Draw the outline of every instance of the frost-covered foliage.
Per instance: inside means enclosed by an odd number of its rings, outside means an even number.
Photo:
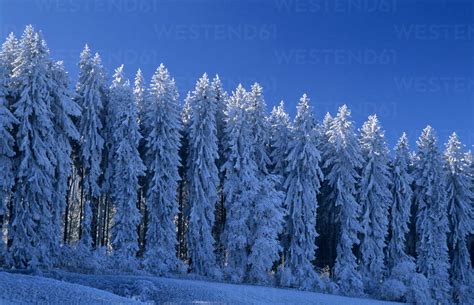
[[[82,115],[79,122],[78,127],[80,135],[80,157],[84,180],[83,185],[85,193],[89,201],[99,197],[101,190],[99,183],[99,179],[101,172],[101,166],[102,152],[104,148],[104,139],[101,133],[103,126],[101,118],[103,113],[104,97],[104,73],[99,54],[91,55],[89,47],[86,45],[80,56],[78,81],[76,85],[76,101],[82,109]]]
[[[253,202],[259,191],[259,182],[256,175],[258,168],[254,158],[252,146],[253,134],[252,126],[249,113],[247,110],[249,101],[247,91],[240,84],[233,93],[228,103],[226,129],[226,137],[228,142],[226,163],[224,164],[225,174],[224,191],[225,195],[226,217],[226,221],[224,231],[221,237],[226,250],[226,272],[230,279],[235,282],[241,282],[246,274],[248,262],[248,250],[251,244],[251,231],[249,219]]]
[[[9,249],[13,261],[13,265],[21,268],[25,267],[32,268],[51,265],[52,246],[50,242],[58,232],[54,232],[54,221],[52,213],[53,204],[52,200],[55,168],[57,161],[53,148],[55,142],[51,108],[51,97],[47,89],[51,87],[51,80],[48,74],[49,51],[44,41],[39,33],[34,31],[33,26],[27,26],[20,41],[20,49],[16,58],[13,63],[13,80],[16,88],[15,100],[13,104],[14,114],[18,122],[15,138],[18,148],[15,164],[18,164],[15,173],[16,184],[13,196],[13,212],[10,224],[11,236],[11,245]]]
[[[79,133],[73,121],[81,115],[81,109],[73,99],[73,94],[69,87],[70,81],[62,61],[57,62],[51,62],[49,65],[49,70],[51,74],[51,88],[49,88],[51,99],[51,111],[53,115],[53,126],[55,135],[54,138],[55,142],[52,147],[54,151],[57,161],[55,172],[55,178],[53,184],[54,189],[53,202],[53,210],[52,208],[53,218],[54,234],[51,240],[56,257],[60,254],[58,252],[60,245],[60,236],[62,221],[62,217],[67,204],[68,180],[71,174],[72,162],[71,153],[72,155],[72,147],[71,142],[79,140]]]
[[[447,207],[445,183],[445,179],[442,160],[437,145],[437,139],[432,127],[428,126],[423,131],[417,142],[418,148],[414,172],[415,190],[415,201],[417,209],[416,222],[416,231],[418,236],[417,243],[417,267],[419,271],[427,277],[432,295],[433,299],[442,304],[449,303],[451,290],[448,271],[449,265],[447,238],[449,227],[447,216]]]
[[[136,202],[138,186],[138,177],[144,174],[145,168],[138,152],[138,144],[141,137],[139,130],[137,119],[137,111],[129,81],[123,74],[123,65],[116,69],[110,90],[110,103],[116,107],[113,134],[114,147],[113,154],[113,159],[112,196],[116,210],[114,217],[114,224],[112,228],[112,246],[116,257],[128,264],[132,264],[138,249],[138,243],[137,228],[140,221],[140,214],[136,206]]]
[[[374,115],[369,117],[362,127],[359,141],[363,160],[361,179],[359,183],[359,198],[361,206],[361,223],[362,231],[359,251],[361,256],[361,270],[363,278],[369,292],[375,290],[382,279],[385,270],[384,261],[384,250],[386,245],[385,241],[388,230],[388,211],[391,199],[391,195],[389,187],[390,183],[390,177],[388,165],[388,150],[385,140],[385,135],[376,116]]]
[[[288,164],[286,171],[285,189],[287,190],[285,202],[289,212],[287,228],[286,228],[289,239],[289,244],[286,255],[285,266],[289,271],[291,285],[305,290],[322,289],[322,283],[312,263],[315,258],[317,248],[315,242],[318,235],[316,231],[316,214],[318,206],[317,197],[323,176],[319,163],[321,159],[320,153],[317,147],[316,124],[312,109],[309,104],[309,98],[303,94],[297,107],[297,114],[293,126],[291,139],[288,145]]]
[[[391,164],[391,187],[392,199],[390,213],[390,225],[391,237],[388,244],[387,255],[387,264],[390,269],[398,263],[403,262],[408,258],[406,252],[406,236],[409,230],[408,224],[410,220],[410,210],[413,193],[411,187],[413,179],[409,173],[409,161],[410,163],[408,140],[407,136],[404,132],[395,146],[395,157]]]
[[[469,172],[472,162],[462,150],[462,144],[454,132],[450,137],[446,145],[446,149],[444,154],[445,160],[447,188],[447,198],[449,221],[450,227],[449,238],[451,265],[450,271],[453,288],[453,294],[456,302],[462,304],[474,303],[474,282],[469,252],[467,246],[467,236],[474,233],[474,208],[473,177],[469,175]]]
[[[170,76],[168,70],[161,64],[153,75],[148,95],[144,105],[145,129],[147,134],[146,143],[146,163],[148,168],[147,203],[148,223],[145,258],[145,265],[150,271],[161,274],[179,270],[181,264],[176,255],[176,248],[177,240],[174,219],[177,213],[176,191],[179,178],[178,169],[180,163],[179,158],[180,136],[180,111],[178,101],[178,95],[174,80]]]
[[[282,100],[279,105],[273,108],[270,117],[268,118],[268,122],[270,130],[270,135],[271,157],[273,168],[273,173],[277,174],[284,178],[286,175],[287,162],[288,144],[291,135],[290,130],[291,124],[289,116],[285,110],[285,106]]]
[[[216,267],[216,258],[214,252],[214,245],[215,241],[212,235],[212,229],[215,218],[214,211],[217,200],[217,188],[219,181],[217,164],[218,152],[216,128],[216,104],[212,96],[207,74],[204,74],[197,82],[190,101],[191,108],[188,139],[189,147],[189,153],[187,162],[188,168],[188,183],[190,208],[188,234],[188,247],[191,269],[195,273],[206,276],[219,276]]]
[[[259,190],[252,202],[250,219],[249,220],[251,231],[251,245],[248,260],[249,269],[248,276],[249,280],[260,283],[266,283],[270,280],[269,275],[274,262],[278,260],[281,249],[278,238],[283,228],[283,217],[285,213],[283,207],[283,192],[276,190],[281,182],[282,177],[270,172],[271,163],[269,153],[270,137],[265,115],[265,104],[262,91],[262,87],[257,83],[253,85],[248,98],[248,104],[244,110],[248,113],[252,130],[251,136],[248,140],[252,143],[254,148],[253,155],[256,162],[257,171],[255,175],[258,180],[259,186]]]
[[[348,295],[358,295],[362,293],[362,282],[353,250],[354,245],[359,244],[358,234],[363,230],[358,221],[360,213],[360,204],[355,200],[356,190],[356,184],[359,176],[357,172],[362,164],[362,159],[360,150],[351,117],[350,111],[345,104],[344,106],[340,107],[337,114],[330,123],[330,126],[326,134],[328,141],[325,146],[324,150],[328,157],[324,162],[324,166],[329,172],[326,178],[331,189],[328,200],[333,202],[332,208],[337,210],[336,220],[340,231],[337,244],[337,255],[334,270],[334,279],[339,286],[341,293]]]

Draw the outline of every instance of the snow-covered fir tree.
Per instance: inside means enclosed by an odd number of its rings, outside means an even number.
[[[409,152],[408,137],[404,132],[395,146],[395,157],[391,164],[391,186],[392,200],[391,204],[389,225],[391,234],[387,249],[387,263],[389,270],[398,264],[408,260],[414,260],[406,254],[406,236],[409,231],[408,224],[410,220],[410,213],[413,194],[411,187],[413,179],[409,173],[409,165],[410,159]]]
[[[13,209],[11,217],[9,235],[11,242],[9,249],[13,265],[18,268],[35,268],[39,266],[50,266],[52,250],[49,241],[54,238],[55,233],[53,228],[52,201],[53,194],[54,172],[57,161],[52,147],[55,143],[51,109],[51,97],[48,91],[52,83],[48,75],[48,61],[49,51],[40,34],[35,31],[30,24],[25,30],[20,41],[20,48],[17,56],[13,64],[13,76],[17,94],[13,106],[14,114],[18,121],[18,126],[15,137],[18,148],[16,159],[17,168],[15,172],[16,180],[15,191],[13,195]]]
[[[178,212],[177,199],[177,190],[179,178],[178,168],[180,164],[179,154],[180,142],[180,111],[178,99],[178,94],[174,80],[170,76],[167,69],[161,63],[152,78],[147,100],[146,101],[145,124],[147,132],[146,145],[146,161],[149,176],[148,180],[147,193],[148,224],[145,256],[147,268],[154,272],[162,274],[172,271],[177,271],[181,268],[180,263],[176,255],[176,248],[177,240],[175,218]]]
[[[0,63],[0,237],[3,237],[3,228],[5,217],[7,213],[7,202],[10,201],[11,191],[14,184],[14,176],[13,157],[15,156],[13,130],[13,126],[18,122],[9,109],[9,104],[7,100],[7,91],[9,78],[3,57]],[[0,242],[0,264],[3,260],[5,247],[2,239]]]
[[[142,122],[144,119],[144,112],[146,93],[145,84],[145,80],[142,72],[141,69],[138,69],[135,76],[133,93],[134,95],[137,109],[139,121]]]
[[[81,198],[82,203],[95,205],[101,191],[99,184],[99,178],[101,174],[101,163],[104,146],[104,139],[102,135],[101,136],[103,125],[101,118],[104,104],[103,97],[104,74],[98,53],[92,58],[89,47],[86,45],[80,56],[79,67],[79,75],[76,87],[76,101],[82,109],[82,115],[78,124],[78,129],[80,134],[79,149],[78,156],[80,161],[82,186],[85,198]],[[90,232],[90,230],[81,230],[81,232]],[[81,210],[85,210],[83,206]]]
[[[51,97],[51,111],[53,115],[54,130],[55,132],[53,148],[57,161],[54,179],[53,215],[54,235],[51,241],[53,244],[53,249],[59,250],[60,242],[62,219],[63,214],[68,207],[66,202],[68,187],[68,179],[71,173],[72,165],[72,157],[71,159],[72,150],[71,141],[77,141],[79,138],[79,134],[73,120],[80,116],[82,110],[73,99],[73,94],[69,88],[70,80],[62,61],[49,63],[49,68],[51,75],[51,88],[49,88]]]
[[[361,257],[361,272],[368,291],[373,292],[382,279],[385,270],[384,259],[385,239],[388,233],[388,211],[391,200],[390,185],[390,175],[388,165],[388,149],[385,140],[385,136],[378,119],[375,115],[371,115],[363,125],[361,130],[359,142],[363,160],[362,164],[361,179],[359,183],[359,197],[361,208],[361,223],[362,231],[359,249]]]
[[[437,145],[437,139],[434,131],[431,126],[426,126],[417,142],[418,149],[413,176],[415,180],[415,202],[417,209],[416,221],[417,243],[416,247],[417,255],[417,266],[419,271],[427,277],[432,295],[435,301],[442,304],[446,304],[450,302],[449,265],[447,238],[447,234],[449,230],[449,225],[447,215],[447,207],[445,183],[445,174],[443,170],[443,163]]]
[[[138,187],[138,177],[144,174],[145,168],[140,157],[138,150],[138,144],[141,137],[139,130],[137,119],[137,111],[129,81],[123,74],[123,65],[116,69],[110,89],[110,101],[116,108],[116,114],[113,131],[114,148],[113,161],[112,196],[115,206],[114,224],[112,228],[112,246],[115,252],[115,255],[129,264],[134,258],[138,249],[138,238],[137,229],[140,219],[140,214],[136,206],[137,193]]]
[[[249,222],[251,230],[251,244],[248,262],[249,267],[248,280],[265,284],[270,279],[269,275],[274,262],[278,260],[281,249],[278,238],[283,228],[283,217],[285,213],[283,206],[283,192],[277,189],[281,183],[282,177],[271,172],[271,162],[269,154],[270,142],[269,128],[266,120],[265,111],[265,104],[262,87],[256,83],[249,94],[248,104],[246,110],[248,113],[252,130],[252,139],[248,139],[253,145],[253,153],[257,168],[256,176],[259,183],[259,190],[252,204]]]
[[[216,128],[216,104],[213,98],[208,78],[205,73],[197,82],[190,101],[191,109],[188,138],[188,152],[187,169],[189,207],[188,242],[188,250],[192,272],[207,276],[218,276],[214,246],[215,242],[212,233],[215,217],[214,213],[217,200],[217,188],[219,183],[218,170],[216,163],[218,157],[218,148]]]
[[[5,95],[11,95],[14,88],[12,88],[12,78],[11,78],[14,66],[13,65],[19,51],[19,43],[17,39],[13,33],[10,33],[3,44],[0,53],[0,65],[2,65],[2,72],[6,77],[4,85],[5,90]]]
[[[324,149],[327,158],[324,163],[324,166],[328,172],[326,178],[331,189],[328,199],[333,203],[332,208],[337,210],[336,215],[336,219],[339,233],[337,239],[337,244],[336,251],[337,255],[333,275],[335,281],[339,287],[341,293],[348,295],[357,295],[361,294],[363,285],[357,264],[356,258],[353,252],[353,246],[359,244],[358,235],[362,229],[358,221],[360,213],[360,206],[355,197],[357,180],[359,176],[358,171],[362,164],[362,159],[360,149],[351,119],[351,113],[347,106],[343,105],[339,110],[336,116],[331,120],[329,129],[326,134],[328,141]]]
[[[226,162],[224,166],[225,174],[224,191],[225,195],[226,221],[221,239],[226,250],[226,274],[234,283],[243,281],[247,273],[249,249],[251,244],[251,231],[249,219],[253,203],[260,190],[257,174],[258,170],[253,151],[254,139],[251,118],[247,110],[250,105],[247,91],[240,84],[233,93],[228,103],[226,129],[226,137],[228,144],[226,155]]]
[[[468,174],[471,166],[469,159],[466,159],[466,155],[462,150],[462,145],[455,132],[453,133],[446,144],[446,149],[444,154],[447,179],[447,198],[449,221],[450,228],[449,237],[451,267],[450,271],[453,288],[453,293],[455,301],[460,304],[474,303],[474,294],[473,290],[474,284],[470,256],[467,246],[467,236],[474,233],[474,208],[473,177]]]
[[[297,114],[293,126],[292,136],[288,146],[288,165],[286,169],[287,178],[285,183],[286,195],[285,203],[289,211],[287,228],[289,243],[284,267],[288,270],[288,284],[304,289],[322,289],[322,283],[312,263],[315,258],[317,248],[315,243],[318,235],[316,231],[317,207],[318,209],[317,196],[324,176],[319,166],[321,156],[317,147],[316,124],[312,109],[309,104],[309,98],[303,94],[297,107]]]

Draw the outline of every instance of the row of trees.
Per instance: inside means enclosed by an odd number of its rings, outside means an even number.
[[[389,299],[425,303],[472,302],[474,281],[466,238],[474,232],[474,168],[471,154],[465,151],[455,133],[449,138],[444,154],[440,153],[434,129],[426,126],[417,142],[417,153],[410,152],[407,136],[403,133],[391,157],[377,116],[370,116],[357,135],[349,108],[342,106],[334,117],[328,114],[318,124],[306,94],[299,100],[295,121],[291,121],[282,103],[267,116],[262,86],[254,84],[248,92],[241,84],[230,95],[225,92],[217,75],[212,81],[204,73],[181,107],[175,82],[163,65],[158,66],[147,89],[142,73],[138,70],[133,86],[124,75],[123,66],[117,68],[109,85],[98,54],[93,55],[87,45],[80,56],[78,79],[74,93],[70,89],[70,81],[62,63],[51,61],[46,43],[40,34],[29,25],[18,42],[12,33],[3,45],[0,57],[0,219],[6,243],[0,243],[3,264],[19,268],[62,266],[74,264],[83,270],[89,268],[99,252],[130,271],[142,268],[157,274],[168,274],[188,270],[194,274],[233,281],[271,284],[352,295],[368,294]]]

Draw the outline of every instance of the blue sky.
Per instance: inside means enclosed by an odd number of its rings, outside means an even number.
[[[211,75],[219,74],[227,90],[232,91],[240,81],[248,88],[255,80],[262,84],[269,109],[283,99],[291,115],[300,96],[307,92],[319,119],[328,111],[334,113],[341,104],[349,104],[358,128],[371,113],[377,113],[386,131],[388,141],[391,147],[403,130],[409,133],[412,149],[423,127],[430,124],[436,129],[442,143],[446,141],[449,134],[455,130],[466,145],[474,145],[474,1],[462,0],[259,0],[215,0],[158,1],[106,0],[87,1],[75,0],[0,0],[0,33],[3,41],[10,31],[20,36],[24,26],[30,23],[43,32],[54,58],[64,61],[72,78],[76,79],[78,55],[87,42],[92,50],[99,52],[110,75],[115,67],[123,63],[130,79],[140,66],[148,80],[161,61],[176,79],[182,97],[192,89],[197,78],[205,72]]]

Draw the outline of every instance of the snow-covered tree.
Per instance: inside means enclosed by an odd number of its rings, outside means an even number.
[[[205,74],[197,81],[195,89],[192,93],[190,121],[188,139],[189,150],[187,163],[188,167],[188,195],[190,207],[188,231],[188,250],[192,271],[198,274],[208,276],[217,276],[216,259],[214,252],[214,239],[212,233],[215,217],[214,212],[217,199],[217,188],[219,183],[218,170],[216,163],[218,157],[218,149],[216,129],[216,104],[213,98],[207,75]]]
[[[13,126],[18,122],[11,112],[6,97],[8,93],[7,91],[8,81],[6,70],[2,60],[0,63],[0,237],[3,237],[3,226],[7,208],[7,203],[11,195],[11,191],[14,184],[14,177],[13,158],[15,155],[14,147]],[[3,239],[0,242],[0,257],[3,257],[4,247]]]
[[[177,242],[176,227],[174,220],[178,212],[177,199],[176,193],[179,179],[178,167],[180,166],[179,154],[180,142],[180,112],[178,100],[178,95],[174,79],[170,77],[167,69],[161,64],[153,75],[150,88],[146,102],[145,123],[147,132],[146,145],[146,156],[149,178],[147,192],[148,225],[145,258],[145,263],[150,270],[160,274],[179,270],[180,262],[176,255],[176,246]]]
[[[449,236],[449,242],[451,255],[451,278],[453,286],[453,292],[455,301],[460,304],[474,303],[474,294],[473,290],[474,284],[470,256],[467,246],[467,236],[474,233],[474,194],[472,189],[473,183],[473,177],[469,175],[470,163],[462,149],[462,145],[455,132],[450,137],[446,145],[445,155],[445,163],[447,178],[447,200],[450,229]]]
[[[79,149],[78,153],[81,165],[82,185],[85,198],[80,198],[86,203],[94,205],[100,195],[101,191],[99,184],[99,178],[101,174],[101,163],[104,146],[104,139],[101,134],[103,126],[101,119],[104,103],[103,98],[104,74],[99,55],[91,56],[89,47],[86,45],[80,56],[79,67],[79,76],[76,88],[76,101],[82,109],[82,115],[78,124],[78,129],[80,134]],[[87,230],[81,230],[85,232],[91,232]]]
[[[410,220],[410,213],[413,194],[411,187],[413,179],[409,173],[409,166],[410,160],[407,134],[403,133],[395,147],[395,157],[391,165],[391,189],[392,197],[390,219],[390,225],[391,237],[388,244],[387,255],[387,266],[391,269],[396,265],[407,260],[414,260],[406,254],[406,236],[409,230],[408,224]]]
[[[49,266],[51,262],[51,246],[47,241],[53,239],[52,210],[53,183],[56,160],[52,146],[55,144],[51,110],[51,99],[48,90],[51,84],[48,75],[48,59],[49,51],[40,34],[34,31],[33,27],[29,24],[21,37],[19,53],[13,64],[13,76],[17,94],[16,99],[13,105],[14,114],[18,121],[18,126],[15,137],[18,146],[15,191],[13,195],[13,211],[10,223],[9,237],[11,241],[10,251],[12,258],[13,266],[20,268],[34,268],[40,265]]]
[[[373,291],[381,280],[385,271],[384,260],[385,239],[388,233],[388,211],[391,200],[390,185],[390,175],[388,165],[388,149],[385,140],[385,136],[376,115],[371,115],[362,127],[359,142],[363,160],[362,164],[361,179],[359,185],[359,198],[361,206],[361,223],[362,231],[359,250],[361,257],[361,268],[363,279],[366,284],[369,291]]]
[[[253,85],[248,98],[248,104],[245,110],[248,113],[252,131],[252,138],[248,139],[253,145],[253,157],[256,162],[257,168],[256,176],[259,183],[259,191],[253,201],[251,207],[252,212],[250,216],[249,222],[251,229],[251,245],[248,259],[249,271],[248,277],[250,281],[264,283],[268,282],[270,272],[274,262],[278,260],[281,249],[278,238],[283,228],[283,217],[285,213],[283,207],[283,192],[277,189],[281,183],[282,177],[270,172],[271,162],[269,154],[270,140],[269,129],[265,115],[265,106],[262,87],[257,83]]]
[[[0,53],[0,64],[2,67],[2,72],[6,78],[4,85],[6,90],[6,96],[12,90],[11,85],[11,77],[13,70],[14,66],[14,62],[18,54],[19,50],[19,43],[14,34],[10,33],[3,44]]]
[[[258,169],[253,152],[254,139],[251,120],[249,112],[245,110],[249,107],[248,94],[241,84],[233,93],[228,103],[226,129],[226,138],[228,142],[226,163],[224,164],[225,176],[224,186],[226,213],[226,222],[221,239],[226,250],[226,274],[233,282],[241,282],[247,273],[248,259],[248,250],[251,244],[251,231],[249,219],[253,203],[260,189],[257,173]]]
[[[342,293],[348,295],[357,295],[362,293],[362,282],[353,250],[354,245],[359,243],[358,235],[362,229],[358,221],[360,213],[360,204],[355,200],[357,180],[359,176],[357,172],[362,164],[362,159],[360,149],[351,119],[351,113],[347,106],[343,105],[339,110],[336,116],[331,120],[329,129],[326,134],[328,140],[324,148],[327,158],[323,164],[328,173],[326,177],[328,185],[331,189],[328,199],[333,203],[333,209],[337,209],[336,221],[337,221],[339,234],[338,234],[336,251],[337,255],[334,269],[333,276]]]
[[[135,76],[133,92],[136,104],[138,114],[139,122],[143,122],[144,118],[146,92],[145,85],[145,80],[142,72],[141,69],[138,69]]]
[[[447,238],[447,234],[449,230],[449,225],[447,217],[447,207],[445,183],[445,175],[443,171],[443,163],[437,145],[437,140],[432,126],[426,126],[417,142],[418,148],[414,172],[413,174],[415,183],[415,202],[417,209],[416,221],[417,243],[417,266],[419,271],[427,277],[432,295],[436,302],[443,304],[450,303],[449,264]]]
[[[138,177],[144,174],[145,169],[138,151],[138,144],[141,137],[139,130],[137,119],[137,111],[129,81],[123,74],[123,65],[116,69],[110,90],[110,102],[116,107],[115,111],[116,113],[113,131],[114,148],[113,155],[113,161],[112,196],[115,206],[114,224],[112,228],[112,245],[116,256],[128,263],[132,261],[135,256],[138,249],[138,240],[137,229],[140,219],[140,214],[136,206],[137,193],[138,187]]]
[[[293,133],[288,145],[288,165],[286,170],[287,176],[285,184],[286,194],[285,203],[289,210],[287,229],[289,238],[289,246],[285,263],[285,268],[289,269],[291,275],[290,283],[304,289],[322,289],[322,284],[312,263],[315,258],[317,248],[315,242],[318,235],[316,231],[317,207],[318,209],[317,196],[323,179],[323,174],[319,166],[321,158],[320,153],[317,147],[316,124],[308,98],[305,93],[301,98],[297,108],[297,114],[293,126]]]
[[[51,88],[49,88],[51,97],[51,111],[53,115],[53,125],[55,134],[54,137],[55,143],[53,147],[57,161],[55,172],[54,186],[53,209],[52,208],[53,218],[54,233],[52,241],[54,249],[59,250],[62,219],[63,214],[68,205],[66,201],[68,186],[68,179],[71,174],[72,164],[71,156],[72,152],[71,140],[79,140],[79,134],[73,120],[81,115],[81,108],[73,100],[73,96],[69,86],[70,82],[69,77],[65,69],[62,61],[49,63],[49,68],[51,75]]]

